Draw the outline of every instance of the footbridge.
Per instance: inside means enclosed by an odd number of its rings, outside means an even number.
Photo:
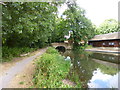
[[[52,45],[55,49],[56,48],[60,46],[65,47],[67,49],[72,49],[72,45],[68,43],[52,43]]]

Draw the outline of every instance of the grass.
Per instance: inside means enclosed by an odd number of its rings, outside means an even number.
[[[86,49],[90,49],[94,47],[91,45],[86,45]]]
[[[22,85],[25,83],[22,81],[20,82],[18,83]]]
[[[37,49],[35,48],[24,47],[20,48],[18,47],[10,48],[6,46],[3,46],[2,49],[2,62],[7,62],[12,60],[14,56],[15,57],[19,57],[21,53],[22,54],[23,54],[34,51]]]
[[[53,48],[52,49],[51,47],[47,49],[46,53],[43,54],[36,62],[36,74],[35,72],[33,80],[34,84],[34,87],[37,88],[69,88],[73,86],[65,85],[62,83],[63,78],[64,80],[69,71],[70,65],[70,61],[65,61],[63,56],[61,56],[58,52],[58,51]]]

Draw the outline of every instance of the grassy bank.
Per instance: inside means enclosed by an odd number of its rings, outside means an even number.
[[[58,52],[58,51],[53,48],[51,48],[51,47],[47,49],[46,53],[41,56],[36,62],[37,68],[36,67],[36,72],[33,79],[35,89],[36,88],[61,88],[65,87],[65,88],[71,87],[73,86],[66,85],[62,83],[62,80],[65,79],[65,78],[69,71],[70,67],[70,61],[65,61],[63,56],[61,56]]]
[[[2,62],[5,62],[10,61],[14,58],[12,57],[17,57],[21,55],[21,54],[25,54],[26,53],[35,51],[37,48],[21,47],[22,48],[18,47],[10,48],[6,46],[3,46],[2,49]]]

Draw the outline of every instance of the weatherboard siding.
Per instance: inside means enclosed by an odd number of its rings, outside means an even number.
[[[93,41],[89,41],[88,44],[93,46],[94,47],[120,47],[120,40],[119,39],[117,40],[105,40]]]
[[[88,41],[88,44],[93,46],[94,47],[120,47],[120,32],[112,32],[114,33],[103,34],[99,35],[95,35],[93,38]]]

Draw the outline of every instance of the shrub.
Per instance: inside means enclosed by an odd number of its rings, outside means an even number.
[[[18,47],[10,48],[6,46],[3,46],[2,49],[2,59],[3,57],[2,62],[4,62],[12,60],[13,57],[17,57],[21,55],[20,54],[31,52],[37,49],[33,48],[25,47],[20,48]]]
[[[55,48],[51,47],[49,47],[46,51],[46,53],[53,54],[58,54],[58,52]]]
[[[37,69],[36,67],[36,72],[34,76],[34,79],[33,80],[36,88],[49,88],[64,87],[71,87],[67,85],[64,85],[62,82],[62,80],[65,78],[69,71],[70,65],[70,61],[65,61],[63,57],[63,55],[62,57],[59,53],[58,55],[58,51],[53,48],[50,47],[50,49],[49,47],[45,54],[42,55],[41,58],[36,61]]]
[[[89,49],[93,48],[93,46],[91,45],[86,45],[86,48]]]

